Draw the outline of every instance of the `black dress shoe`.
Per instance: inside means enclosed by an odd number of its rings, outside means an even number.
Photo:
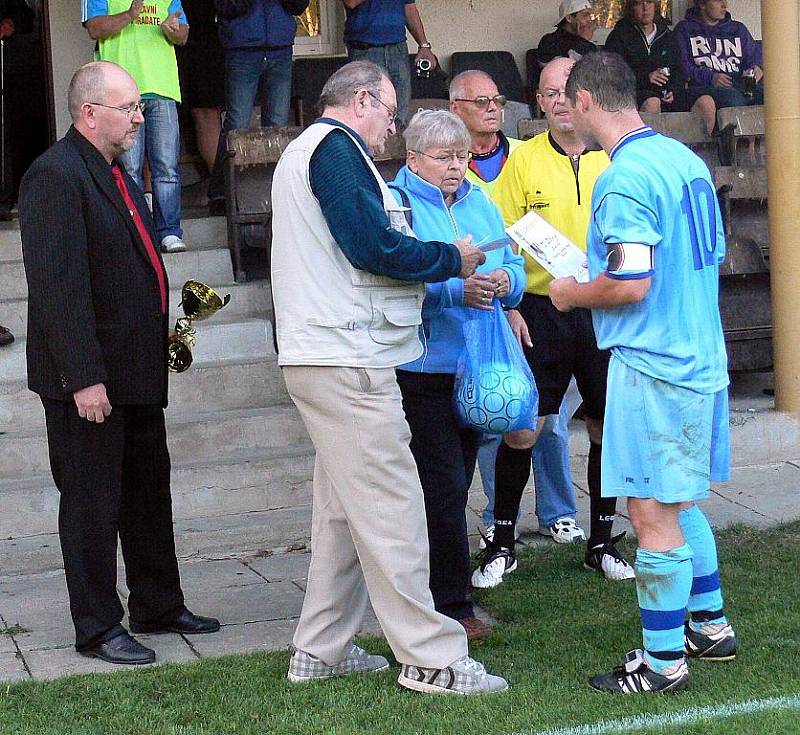
[[[90,648],[79,651],[82,656],[97,658],[115,664],[121,664],[136,665],[154,663],[156,656],[155,651],[144,646],[126,632],[122,632],[109,640],[96,644]]]
[[[159,633],[172,632],[184,634],[202,634],[216,632],[221,628],[218,619],[196,615],[185,608],[172,619],[155,623],[138,623],[131,621],[130,626],[132,631],[136,633]]]

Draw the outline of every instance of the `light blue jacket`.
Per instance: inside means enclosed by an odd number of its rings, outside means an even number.
[[[439,188],[427,182],[403,166],[390,186],[398,202],[403,206],[404,200],[397,188],[405,192],[411,211],[411,227],[420,240],[436,240],[451,243],[470,234],[474,245],[486,244],[507,237],[502,217],[498,209],[480,187],[465,179],[457,191],[455,202],[448,208]],[[420,328],[420,339],[424,348],[422,357],[398,367],[403,370],[430,373],[455,373],[459,358],[464,348],[462,325],[471,310],[464,305],[464,281],[458,277],[443,282],[426,284],[426,294],[422,310],[423,322]],[[478,268],[478,273],[488,273],[502,267],[510,276],[510,292],[500,301],[504,306],[514,307],[521,301],[526,282],[523,257],[514,253],[507,243],[504,247],[486,252],[486,262]]]

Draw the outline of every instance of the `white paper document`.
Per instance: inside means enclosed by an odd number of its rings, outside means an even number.
[[[535,212],[530,211],[514,224],[506,228],[508,235],[519,245],[520,249],[528,254],[555,278],[573,276],[579,282],[584,283],[589,281],[588,269],[586,265],[586,254],[582,251],[568,238],[562,234]]]

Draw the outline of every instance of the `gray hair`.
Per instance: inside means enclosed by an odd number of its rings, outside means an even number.
[[[318,104],[319,112],[323,111],[327,107],[342,107],[348,104],[349,100],[360,90],[364,89],[379,97],[382,79],[387,77],[386,71],[373,62],[362,60],[347,63],[329,77],[325,83],[321,92]]]
[[[414,115],[403,133],[408,150],[423,152],[431,148],[438,147],[445,148],[458,147],[469,150],[471,139],[470,134],[463,121],[455,114],[445,110],[421,110]]]
[[[449,99],[452,101],[457,98],[463,97],[466,93],[465,89],[467,80],[473,77],[476,77],[496,84],[494,79],[487,73],[481,70],[472,69],[461,72],[452,78],[449,87]]]
[[[573,66],[566,83],[565,93],[571,104],[575,104],[577,91],[584,90],[590,93],[598,107],[607,112],[620,112],[628,110],[636,110],[636,79],[634,73],[620,55],[610,52],[598,51],[586,55]]]
[[[74,123],[80,118],[80,112],[82,105],[88,102],[105,102],[108,87],[106,73],[109,62],[96,61],[88,63],[80,67],[73,76],[69,85],[67,99],[69,112]]]

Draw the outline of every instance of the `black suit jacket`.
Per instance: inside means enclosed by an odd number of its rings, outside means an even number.
[[[72,127],[67,134],[34,162],[20,183],[19,208],[24,262],[29,289],[27,355],[29,389],[46,398],[71,401],[74,391],[99,383],[105,384],[111,405],[167,405],[167,315],[162,314],[157,276],[130,213],[116,185],[111,168],[97,149]],[[156,235],[143,193],[126,173],[126,184],[157,249]]]

